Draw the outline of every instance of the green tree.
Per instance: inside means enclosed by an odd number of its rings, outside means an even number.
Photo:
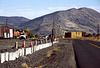
[[[34,38],[34,36],[32,32],[31,31],[27,31],[27,37],[30,38]]]
[[[35,38],[39,38],[39,34],[37,34],[36,33]]]
[[[29,27],[28,29],[27,27],[26,31],[30,31]]]

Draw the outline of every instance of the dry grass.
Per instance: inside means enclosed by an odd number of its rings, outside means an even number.
[[[22,68],[28,68],[28,65],[25,63],[23,63],[22,66]]]
[[[67,39],[77,39],[88,40],[99,41],[100,43],[100,36],[98,37],[82,37],[78,38],[80,37],[74,38],[64,38]]]
[[[44,68],[42,67],[46,66],[46,64],[44,65],[42,65],[38,67],[34,67],[37,68]]]
[[[60,48],[61,47],[55,47],[55,48],[49,51],[48,51],[46,56],[48,57],[52,56],[51,55],[54,51],[58,51]]]
[[[51,55],[51,53],[52,55],[54,51],[56,51],[60,50],[60,47],[57,47],[53,48],[53,49],[48,51],[46,55],[46,57],[50,57]],[[47,65],[47,64],[36,67],[27,67],[29,66],[25,63],[23,63],[22,66],[22,68],[42,68]],[[42,58],[42,60],[43,60],[43,59]]]
[[[27,67],[29,66],[25,63],[23,63],[22,66],[22,68],[31,68],[33,67]],[[43,67],[47,65],[46,64],[44,65],[43,65],[36,67],[33,68],[43,68]]]

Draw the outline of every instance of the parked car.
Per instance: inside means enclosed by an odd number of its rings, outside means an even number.
[[[20,39],[26,39],[26,33],[20,33],[19,36]]]

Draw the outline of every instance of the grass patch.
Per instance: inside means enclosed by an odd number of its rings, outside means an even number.
[[[44,65],[42,65],[38,67],[34,67],[37,68],[44,68],[42,67],[46,66],[46,64]]]
[[[23,63],[22,66],[22,68],[28,68],[28,65],[25,63]]]
[[[55,47],[55,48],[49,51],[48,51],[46,56],[49,57],[51,56],[51,53],[52,55],[54,51],[57,51],[61,48],[59,47]]]

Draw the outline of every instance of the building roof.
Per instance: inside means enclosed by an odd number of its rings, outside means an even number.
[[[85,32],[83,31],[65,31],[65,33],[72,32]]]

